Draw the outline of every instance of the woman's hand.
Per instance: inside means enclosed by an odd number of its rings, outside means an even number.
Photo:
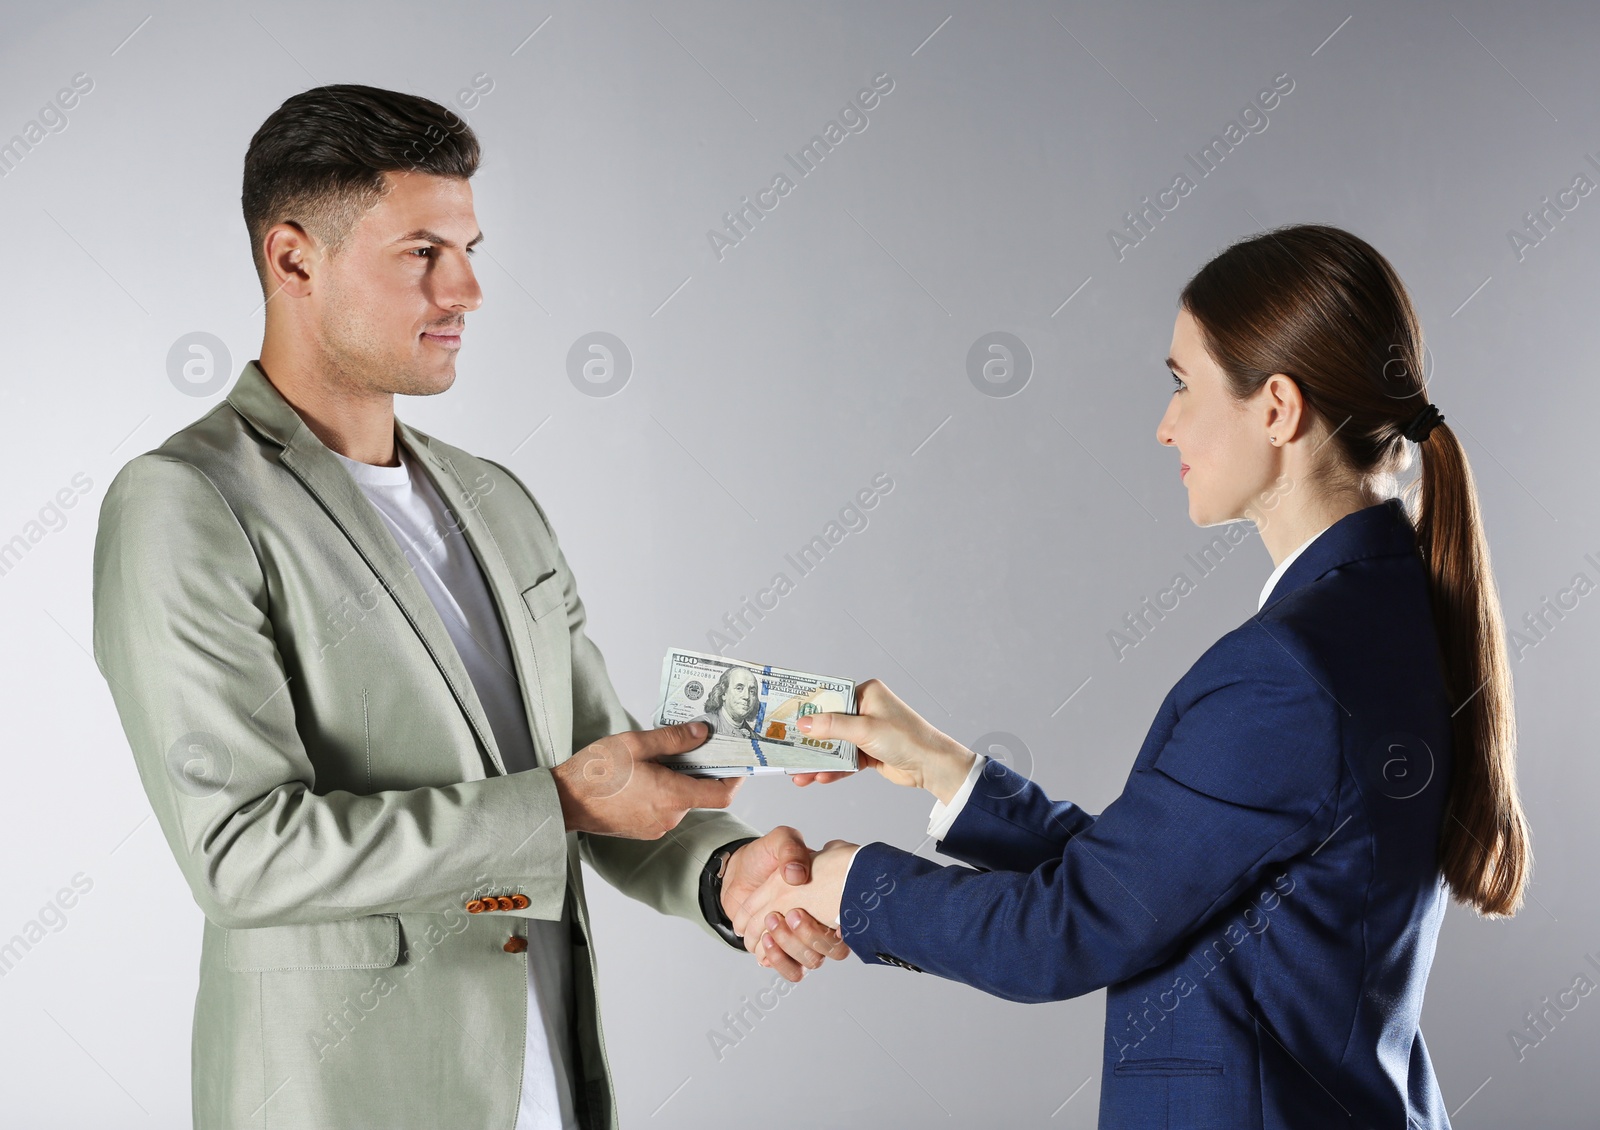
[[[793,891],[810,882],[812,861],[817,854],[807,848],[798,830],[781,825],[760,838],[740,847],[728,860],[721,893],[723,910],[731,922],[743,923],[753,912],[758,895],[768,902],[784,884]],[[800,982],[806,970],[819,968],[826,958],[843,959],[851,953],[836,931],[819,923],[812,915],[784,907],[789,913],[782,918],[771,915],[763,927],[759,948],[746,944],[764,965],[774,969],[791,982]],[[778,876],[783,882],[767,887],[768,880]]]
[[[789,883],[780,871],[769,876],[759,888],[734,911],[731,922],[734,931],[745,938],[746,947],[758,956],[782,954],[772,933],[787,925],[791,929],[799,928],[807,916],[836,929],[840,920],[844,880],[858,845],[833,839],[811,858],[809,882],[797,885]],[[841,941],[837,951],[828,956],[844,956],[849,950]]]
[[[857,690],[857,714],[821,713],[800,718],[797,729],[815,739],[848,741],[858,747],[860,766],[874,768],[888,780],[896,784],[926,789],[947,805],[965,780],[976,755],[926,721],[876,679],[863,682]],[[798,785],[837,780],[849,774],[825,772],[794,775]]]

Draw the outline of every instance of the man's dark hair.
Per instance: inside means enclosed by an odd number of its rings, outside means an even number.
[[[362,216],[387,194],[386,172],[412,171],[470,179],[480,163],[480,146],[472,129],[448,108],[423,97],[361,85],[341,84],[315,88],[290,97],[266,119],[252,138],[244,160],[242,205],[256,269],[266,295],[268,275],[263,248],[264,234],[277,223],[292,222],[337,253]]]

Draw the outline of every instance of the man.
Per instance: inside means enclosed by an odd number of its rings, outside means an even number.
[[[757,711],[759,700],[756,678],[753,672],[744,667],[734,666],[724,671],[707,697],[707,712],[689,720],[689,724],[703,722],[711,728],[713,734],[735,737],[753,738],[757,736],[749,723]]]
[[[106,493],[95,550],[94,644],[159,822],[206,919],[192,1049],[196,1127],[615,1127],[617,1118],[600,1021],[580,858],[626,894],[734,940],[726,920],[769,874],[805,880],[811,853],[791,828],[756,834],[725,812],[736,784],[683,778],[653,761],[704,741],[703,726],[638,731],[610,684],[569,568],[543,512],[515,474],[395,420],[393,394],[432,395],[451,387],[466,314],[483,301],[470,261],[479,232],[469,182],[480,156],[473,132],[437,103],[367,87],[334,85],[289,98],[256,132],[245,160],[243,206],[267,307],[264,345],[221,405],[122,469]],[[792,980],[843,951],[836,936],[809,919],[772,929],[762,960]]]

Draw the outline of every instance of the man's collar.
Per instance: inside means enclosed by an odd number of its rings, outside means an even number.
[[[297,411],[271,382],[256,360],[251,360],[245,366],[226,399],[235,410],[262,434],[283,447],[303,449],[309,445],[326,446],[305,423]],[[404,440],[414,453],[426,445],[428,437],[395,418],[396,443]]]
[[[226,398],[236,411],[264,435],[284,447],[290,446],[299,430],[306,425],[296,411],[268,379],[256,360],[251,360],[245,366],[238,379]]]

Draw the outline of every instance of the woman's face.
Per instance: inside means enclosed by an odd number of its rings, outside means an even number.
[[[1264,414],[1236,401],[1227,390],[1223,372],[1205,348],[1199,324],[1187,310],[1180,308],[1176,318],[1168,363],[1175,379],[1174,390],[1157,430],[1158,442],[1176,447],[1181,461],[1180,472],[1189,497],[1189,514],[1195,525],[1208,526],[1246,517],[1250,504],[1272,485],[1276,450],[1264,432]]]

